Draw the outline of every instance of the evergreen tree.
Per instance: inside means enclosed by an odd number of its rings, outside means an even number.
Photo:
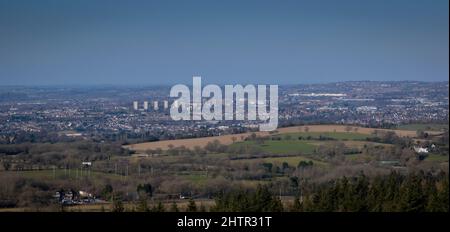
[[[352,189],[353,199],[353,203],[350,211],[361,212],[367,211],[367,197],[368,193],[369,183],[366,176],[362,173],[357,179],[356,183]]]
[[[261,186],[261,185],[257,187],[256,193],[255,193],[252,201],[253,203],[253,207],[251,211],[256,212],[270,212],[270,208],[272,207],[272,195],[269,191],[267,187],[268,186]]]
[[[370,188],[369,189],[368,193],[367,202],[368,211],[375,212],[382,212],[385,195],[385,191],[383,178],[379,177],[376,177],[372,183]]]
[[[401,191],[400,208],[402,212],[419,212],[424,211],[425,207],[425,196],[424,196],[420,178],[417,176],[412,174],[407,178],[402,187]]]
[[[440,201],[440,206],[438,209],[439,212],[449,212],[449,179],[447,175],[444,180],[441,183],[440,190],[439,188],[437,196],[439,203]]]

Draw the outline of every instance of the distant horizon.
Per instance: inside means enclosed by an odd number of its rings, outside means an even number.
[[[117,87],[125,87],[123,88],[129,87],[136,88],[143,87],[141,88],[150,87],[170,87],[177,84],[186,84],[189,86],[193,83],[180,82],[182,83],[160,84],[52,84],[20,84],[10,85],[0,84],[0,87],[4,88],[5,87],[26,87],[30,88],[37,87],[50,87],[48,88],[57,87]],[[434,80],[429,81],[411,80],[390,80],[392,81],[384,80],[352,80],[348,81],[337,81],[325,82],[303,83],[297,83],[277,84],[282,87],[284,86],[307,85],[323,85],[339,83],[351,83],[363,82],[386,83],[407,83],[405,82],[412,83],[445,83],[449,84],[449,80],[443,81],[432,81]],[[205,82],[201,84],[204,86],[210,84],[226,85],[229,84],[234,85],[239,84],[243,85],[250,84],[272,84],[270,83],[215,83]]]
[[[202,76],[206,82],[217,84],[228,83],[292,84],[299,83],[327,83],[343,80],[354,81],[365,80],[382,81],[386,80],[445,81],[449,79],[449,0],[321,0],[288,0],[280,2],[273,0],[220,1],[198,0],[193,1],[141,0],[119,1],[80,0],[76,1],[41,0],[8,1],[0,0],[0,85],[118,85],[134,83],[133,85],[169,85],[175,83],[189,83],[193,75]]]

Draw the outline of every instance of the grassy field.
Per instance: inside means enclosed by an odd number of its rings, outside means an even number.
[[[429,154],[427,158],[425,159],[426,161],[439,162],[448,162],[449,160],[449,156],[433,154]]]
[[[308,137],[311,139],[318,139],[321,137],[329,138],[339,140],[364,140],[369,137],[374,137],[372,136],[374,135],[351,132],[300,132],[296,133],[288,133],[281,135],[275,136],[277,137],[286,138],[286,136],[289,136],[294,139],[299,139],[297,138],[302,137],[302,139],[307,139]]]
[[[179,172],[178,176],[183,177],[187,180],[193,183],[197,184],[201,184],[205,182],[208,178],[208,177],[206,174],[206,172],[192,171],[188,171],[190,172],[180,173]]]
[[[403,130],[411,130],[418,131],[416,130],[433,131],[441,131],[445,129],[448,130],[449,126],[448,124],[408,124],[404,125],[401,125],[397,128]]]
[[[273,154],[296,154],[300,153],[305,154],[311,154],[314,150],[316,146],[308,142],[299,140],[284,140],[276,141],[274,140],[264,141],[264,144],[257,144],[256,142],[252,141],[239,142],[232,145],[233,146],[242,146],[251,145],[259,147],[263,152]]]
[[[374,160],[372,159],[374,158],[369,155],[365,154],[348,154],[350,155],[345,155],[346,160],[357,161],[362,161],[369,162],[370,160]]]
[[[416,130],[392,130],[373,128],[355,127],[357,126],[351,127],[351,132],[347,132],[347,126],[343,125],[309,125],[307,126],[299,126],[280,128],[276,131],[272,133],[264,132],[255,132],[256,135],[263,136],[290,134],[300,133],[308,131],[308,133],[329,134],[335,135],[337,139],[351,139],[355,137],[362,139],[366,136],[370,136],[376,131],[392,131],[401,136],[416,137]],[[128,145],[123,147],[140,152],[144,152],[149,149],[157,149],[159,148],[164,150],[168,149],[170,145],[177,147],[184,146],[191,149],[197,146],[203,147],[209,142],[213,142],[214,140],[218,140],[223,144],[228,145],[233,143],[233,141],[243,141],[244,138],[248,137],[252,133],[244,133],[242,134],[238,134],[199,138],[187,139],[169,140],[134,144]]]

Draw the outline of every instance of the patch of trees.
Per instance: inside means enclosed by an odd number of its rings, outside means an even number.
[[[267,186],[258,186],[258,188],[253,192],[246,190],[218,194],[215,198],[215,206],[211,208],[211,211],[224,212],[283,212],[283,206],[281,200],[277,197],[272,194]]]
[[[2,182],[3,188],[0,192],[0,208],[24,207],[31,208],[35,210],[38,210],[43,207],[49,207],[52,203],[52,195],[50,189],[53,187],[44,182],[28,179],[20,178],[18,179],[10,179]]]
[[[448,212],[449,206],[449,191],[448,174],[442,173],[435,175],[428,173],[421,172],[404,176],[393,171],[389,176],[380,176],[370,179],[362,174],[360,176],[350,179],[345,177],[320,185],[305,193],[301,193],[295,200],[292,209],[293,211],[316,212],[393,212],[397,211],[402,212]]]
[[[314,165],[313,161],[309,160],[311,161],[302,161],[304,160],[300,161],[298,165],[297,164],[297,168],[302,169],[306,168],[311,167]]]
[[[129,151],[124,149],[117,143],[110,144],[106,143],[96,143],[84,141],[78,141],[80,142],[62,143],[57,143],[53,144],[49,143],[34,143],[16,144],[0,145],[0,158],[3,163],[9,163],[6,167],[3,165],[4,170],[24,170],[31,169],[35,166],[38,166],[42,169],[52,168],[54,166],[61,168],[69,166],[74,166],[78,167],[82,161],[93,161],[106,160],[113,156],[126,156],[130,154]]]
[[[373,134],[376,136],[372,137],[368,137],[367,140],[368,141],[382,143],[390,144],[394,144],[398,145],[402,147],[409,147],[412,145],[412,141],[410,138],[398,136],[395,132],[391,131],[383,131],[375,130]]]
[[[0,136],[0,144],[11,144],[34,143],[47,143],[68,142],[73,142],[82,139],[76,138],[60,135],[55,132],[49,132],[44,130],[39,132],[17,131],[13,133],[4,134]]]
[[[137,187],[137,191],[139,195],[140,196],[144,196],[150,198],[152,197],[153,193],[153,189],[152,185],[147,183],[148,184],[139,184]]]

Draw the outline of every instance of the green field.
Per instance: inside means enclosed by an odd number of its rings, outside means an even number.
[[[286,139],[289,137],[293,140],[298,140],[300,136],[303,140],[307,139],[316,140],[320,139],[322,137],[329,138],[337,140],[365,140],[373,135],[369,135],[355,132],[299,132],[297,133],[290,133],[281,135],[277,135],[273,137],[281,137],[282,139]]]
[[[448,130],[449,126],[448,124],[405,124],[407,125],[402,125],[398,126],[398,129],[409,130],[416,130],[433,131],[441,131],[444,129]]]
[[[252,141],[239,142],[232,145],[233,146],[244,146],[248,145],[255,146],[259,147],[263,152],[273,154],[296,154],[300,153],[305,154],[309,154],[313,153],[316,146],[312,144],[305,141],[297,140],[283,140],[277,141],[273,140],[269,140],[261,144],[257,144],[256,142]]]
[[[186,171],[188,172],[178,173],[177,176],[182,177],[191,182],[194,183],[200,184],[204,182],[208,179],[208,177],[204,171]]]
[[[374,157],[369,156],[371,155],[361,154],[348,154],[350,155],[345,155],[345,157],[347,160],[354,161],[363,161],[368,162],[374,159]]]
[[[426,161],[439,162],[448,162],[449,160],[449,156],[444,155],[430,154],[426,157],[425,161],[426,159]]]
[[[262,143],[258,143],[255,141],[247,141],[234,143],[232,146],[251,146],[258,147],[263,152],[271,154],[312,154],[317,146],[314,142],[321,141],[335,140],[348,141],[365,141],[367,138],[373,136],[354,132],[299,132],[297,133],[292,133],[280,135],[273,135],[272,138],[279,139],[281,140],[266,140]]]

